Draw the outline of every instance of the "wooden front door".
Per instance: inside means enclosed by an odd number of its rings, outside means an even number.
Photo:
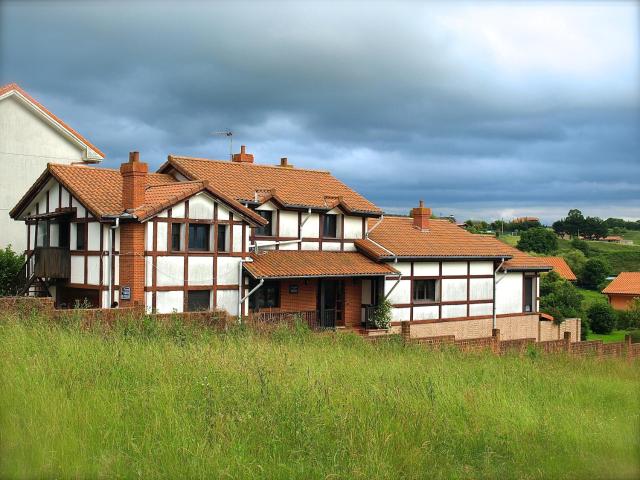
[[[318,308],[320,318],[319,319],[320,326],[324,328],[333,328],[337,326],[344,326],[344,284],[343,280],[327,279],[322,279],[319,283]]]

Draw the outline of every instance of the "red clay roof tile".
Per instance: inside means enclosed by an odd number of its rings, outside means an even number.
[[[640,272],[622,272],[601,292],[605,294],[613,294],[636,295],[640,296]]]

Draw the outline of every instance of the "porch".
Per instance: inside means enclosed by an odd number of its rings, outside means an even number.
[[[365,329],[372,328],[371,318],[384,296],[384,280],[387,275],[399,275],[396,271],[387,265],[375,263],[357,252],[289,251],[272,251],[254,255],[253,262],[244,265],[249,275],[247,291],[251,293],[248,298],[249,316],[266,321],[278,321],[297,314],[312,328],[330,328]]]

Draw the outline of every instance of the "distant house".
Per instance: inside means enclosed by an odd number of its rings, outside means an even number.
[[[80,134],[65,123],[16,84],[0,85],[0,233],[0,249],[11,244],[14,250],[22,253],[27,247],[23,226],[11,220],[8,212],[18,201],[24,193],[36,180],[49,163],[83,165],[101,162],[104,157],[103,153]],[[45,204],[40,204],[40,211],[45,211]]]
[[[622,272],[601,292],[608,296],[609,302],[613,308],[623,310],[628,309],[633,299],[637,297],[640,298],[640,272]]]
[[[513,223],[520,224],[518,223],[535,222],[539,222],[539,218],[537,217],[518,217],[513,220]]]
[[[621,243],[623,242],[623,238],[619,236],[608,236],[602,239],[604,241],[612,243]]]
[[[552,266],[554,271],[561,277],[571,282],[575,282],[577,278],[575,274],[570,267],[562,257],[541,257],[540,260],[546,264]]]

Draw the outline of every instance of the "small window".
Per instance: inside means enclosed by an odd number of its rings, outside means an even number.
[[[524,309],[523,307],[524,312],[532,312],[535,310],[534,307],[534,277],[529,276],[525,276],[524,279]]]
[[[266,225],[256,228],[256,232],[255,232],[257,236],[272,236],[273,234],[272,223],[273,211],[258,210],[255,212],[268,221],[269,223]]]
[[[182,225],[179,223],[171,223],[171,251],[182,251]]]
[[[337,238],[337,215],[325,214],[323,222],[323,237],[328,238]]]
[[[419,302],[436,302],[438,295],[438,281],[434,279],[429,279],[425,280],[415,280],[413,290],[413,297],[414,301]]]
[[[37,231],[36,246],[45,247],[49,246],[48,221],[39,221],[37,225]]]
[[[188,293],[188,311],[194,312],[195,311],[205,311],[210,309],[210,290],[189,290]]]
[[[279,308],[280,304],[280,295],[279,282],[272,281],[268,281],[249,297],[250,309],[257,311],[263,308]],[[255,287],[255,283],[249,286],[251,288]]]
[[[189,224],[189,250],[194,251],[206,251],[210,250],[209,245],[209,235],[210,225],[206,224]]]
[[[76,250],[84,250],[86,245],[86,232],[85,228],[86,224],[84,223],[76,223]]]
[[[227,252],[227,240],[226,242],[227,234],[227,225],[218,225],[217,240],[217,252]]]

